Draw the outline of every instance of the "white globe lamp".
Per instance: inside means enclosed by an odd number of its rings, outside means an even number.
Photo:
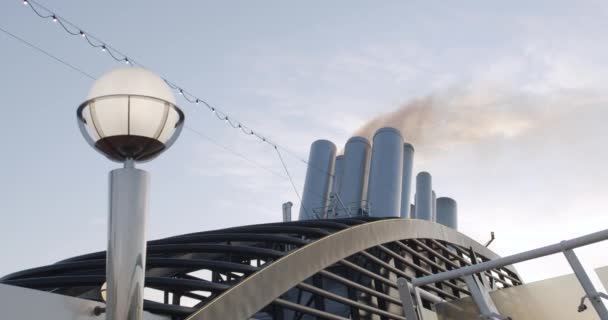
[[[94,83],[86,101],[81,104],[77,111],[78,123],[83,135],[90,145],[113,161],[124,162],[131,160],[138,162],[151,160],[170,147],[180,134],[184,121],[184,114],[175,104],[175,99],[170,89],[164,81],[154,73],[142,68],[128,67],[114,70],[104,75]]]

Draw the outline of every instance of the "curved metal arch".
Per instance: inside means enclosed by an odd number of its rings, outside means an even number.
[[[89,285],[101,286],[106,280],[105,275],[87,275],[83,276],[59,276],[9,280],[4,283],[6,284],[39,289],[44,288],[51,288],[59,286],[71,285],[76,286],[91,286]],[[146,277],[146,287],[153,288],[173,288],[210,291],[215,292],[226,290],[231,287],[228,285],[215,283],[207,281],[180,279],[174,279],[162,277]]]
[[[177,268],[189,270],[197,270],[207,268],[213,268],[219,270],[239,272],[250,274],[259,270],[261,268],[236,263],[206,259],[196,258],[192,259],[176,258],[151,257],[147,258],[146,265],[148,269],[157,268]],[[87,260],[74,262],[70,262],[47,266],[35,268],[11,274],[9,281],[17,280],[23,277],[31,278],[48,277],[59,275],[63,273],[75,271],[80,271],[99,270],[105,273],[106,263],[105,259],[99,259],[97,260]]]
[[[301,319],[304,314],[323,319],[343,319],[349,308],[353,319],[371,313],[390,319],[402,319],[400,304],[396,294],[395,276],[419,276],[494,258],[495,254],[479,244],[455,231],[433,223],[393,218],[358,217],[341,219],[300,221],[254,225],[180,235],[148,242],[146,287],[159,290],[164,296],[143,303],[146,311],[168,315],[175,319],[183,319],[220,299],[225,299],[225,293],[254,275],[262,273],[269,281],[257,289],[255,293],[229,309],[233,308],[259,294],[258,290],[266,291],[283,278],[293,278],[293,270],[304,276],[299,266],[278,272],[264,270],[287,257],[293,262],[290,254],[301,251],[298,255],[309,254],[305,264],[315,263],[313,270],[329,263],[329,267],[319,270],[311,277],[298,283],[272,302],[255,311],[254,317],[278,319]],[[51,265],[16,272],[0,279],[0,283],[4,283],[99,301],[101,280],[105,277],[105,252],[97,252],[67,259]],[[503,288],[520,284],[519,275],[505,267],[485,274],[491,286],[498,282]],[[467,293],[451,283],[443,282],[423,288],[444,299],[453,299]],[[324,241],[328,236],[359,228],[341,235],[336,246],[322,244],[303,250],[305,245]],[[356,252],[350,256],[332,264],[324,250],[330,252],[330,257]],[[389,224],[414,225],[408,229],[383,228]],[[336,290],[348,290],[336,297]],[[427,296],[428,302],[433,303],[433,297]],[[374,226],[362,228],[366,223]],[[207,295],[202,295],[197,291],[205,291]],[[194,299],[181,301],[181,297]],[[375,244],[387,240],[384,244]],[[323,259],[319,265],[317,259]]]
[[[341,230],[293,251],[250,276],[224,292],[188,317],[187,320],[212,320],[216,319],[231,320],[237,320],[248,319],[286,292],[320,271],[354,254],[376,246],[395,241],[413,239],[431,239],[440,240],[464,247],[472,249],[488,258],[495,259],[499,256],[472,239],[454,230],[435,223],[422,220],[408,219],[389,219],[365,223]]]
[[[229,241],[255,242],[264,241],[269,242],[302,245],[308,244],[310,241],[297,238],[271,234],[247,233],[214,233],[210,234],[201,234],[187,235],[151,241],[147,244],[164,244],[168,243],[172,244],[197,242],[198,243],[208,242]]]

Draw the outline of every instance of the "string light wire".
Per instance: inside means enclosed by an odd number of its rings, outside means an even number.
[[[255,166],[264,170],[276,176],[285,179],[289,178],[284,175],[279,173],[261,164],[234,150],[216,141],[198,130],[188,126],[185,126],[186,129],[210,142],[232,154],[245,160],[249,162]],[[288,171],[286,170],[287,174],[289,175]]]
[[[309,214],[308,210],[305,206],[299,193],[292,178],[281,154],[278,148],[276,147],[274,148],[286,173],[293,188],[294,192],[295,192],[302,207],[307,214]]]
[[[282,150],[304,164],[310,169],[316,170],[333,178],[333,174],[323,169],[312,165],[307,161],[298,156],[295,152],[277,143],[247,126],[233,117],[213,106],[203,99],[198,97],[175,83],[163,77],[163,81],[171,88],[176,91],[188,102],[197,105],[203,104],[208,109],[213,112],[217,119],[227,123],[233,128],[238,129],[245,135],[252,136],[269,145],[275,150],[290,183],[301,204],[303,202],[279,149]],[[108,54],[112,59],[118,62],[124,62],[131,66],[139,66],[148,69],[142,64],[128,57],[128,56],[99,38],[81,28],[48,8],[37,1],[33,0],[25,0],[24,3],[29,6],[37,16],[43,19],[51,19],[59,24],[65,32],[74,36],[79,35],[86,40],[89,45],[94,48],[101,48],[101,51]],[[237,152],[214,141],[200,132],[192,128],[186,127],[190,131],[233,154],[246,160],[257,166],[283,178],[285,177],[265,167]],[[68,63],[53,56],[38,47],[28,44],[30,46],[81,73],[92,79],[95,78]],[[45,10],[48,14],[42,14],[35,6]],[[303,209],[308,212],[307,208]]]
[[[31,10],[39,17],[43,19],[52,19],[60,25],[64,31],[73,36],[80,36],[85,39],[90,46],[94,48],[99,48],[114,60],[118,62],[124,62],[132,66],[139,66],[148,69],[142,64],[136,61],[91,33],[76,25],[39,2],[35,0],[24,1]],[[299,156],[288,148],[281,145],[256,130],[255,131],[227,113],[213,106],[204,99],[198,97],[175,83],[163,77],[162,79],[174,90],[180,94],[187,102],[197,105],[202,104],[215,114],[218,120],[224,121],[233,128],[238,129],[245,135],[254,137],[276,149],[280,149],[291,156],[297,159],[308,167],[333,177],[333,174],[323,169],[312,165],[307,161]],[[42,9],[47,13],[41,13]]]
[[[43,49],[12,33],[0,27],[0,31],[31,48],[64,65],[86,77],[95,81],[96,77],[87,72],[83,71],[83,70],[56,56]]]
[[[185,126],[185,128],[197,136],[234,155],[276,176],[290,181],[299,200],[300,196],[295,186],[293,180],[287,168],[279,154],[280,159],[287,176],[285,176],[267,167],[236,151],[222,144],[203,133],[189,126]],[[97,80],[97,77],[66,61],[52,54],[46,50],[5,29],[0,26],[0,32],[5,34],[27,46],[65,66],[92,80]]]
[[[97,37],[74,24],[67,19],[56,13],[37,1],[33,0],[28,0],[28,7],[39,17],[43,19],[52,19],[53,22],[57,22],[62,28],[67,33],[74,36],[80,36],[85,39],[92,48],[101,48],[103,52],[105,52],[113,59],[118,62],[125,62],[132,65],[134,61],[125,54],[113,47],[109,45]],[[40,13],[41,10],[46,11],[46,14]],[[143,65],[138,63],[138,65],[143,67]]]

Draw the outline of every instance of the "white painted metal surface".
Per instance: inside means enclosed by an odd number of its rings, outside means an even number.
[[[412,174],[414,154],[414,149],[412,145],[408,143],[403,143],[403,173],[402,184],[401,207],[401,218],[411,218],[413,214],[410,210],[412,187]]]
[[[427,172],[419,172],[416,178],[416,188],[415,203],[416,211],[415,218],[429,221],[433,221],[432,218],[432,179],[431,175]]]
[[[457,230],[458,228],[457,204],[455,200],[451,198],[447,197],[441,197],[437,199],[436,203],[437,207],[437,213],[436,222]]]
[[[309,157],[308,166],[305,181],[302,197],[302,202],[299,216],[299,220],[307,220],[321,218],[316,216],[313,210],[327,207],[329,194],[331,186],[335,163],[336,147],[333,143],[327,140],[317,140],[311,146]]]
[[[508,316],[515,320],[596,320],[600,319],[591,307],[580,313],[577,307],[581,298],[585,293],[573,273],[565,276],[556,277],[512,287],[491,291],[489,294],[500,315],[504,317]],[[440,319],[479,319],[480,311],[476,303],[469,297],[434,305]]]
[[[105,313],[96,317],[93,313],[94,307],[106,307],[103,303],[31,289],[1,284],[0,285],[0,315],[1,319],[20,320],[95,320],[102,320],[106,319]],[[144,320],[170,320],[170,317],[156,315],[144,312]]]
[[[595,271],[602,284],[604,288],[604,291],[608,291],[608,266],[603,266],[605,267],[596,268]]]
[[[344,159],[344,172],[340,189],[339,196],[341,200],[350,212],[350,215],[353,216],[357,214],[358,208],[360,208],[366,189],[368,177],[370,157],[370,151],[371,147],[369,142],[366,138],[360,137],[352,137],[347,142],[345,146]]]
[[[108,226],[108,244],[106,274],[107,282],[107,320],[142,320],[146,253],[146,220],[148,205],[148,188],[149,178],[146,171],[128,167],[111,171],[109,176],[110,180],[110,208]]]

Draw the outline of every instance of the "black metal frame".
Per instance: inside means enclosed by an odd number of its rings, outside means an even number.
[[[145,300],[144,307],[146,311],[167,315],[183,320],[233,286],[292,251],[344,229],[377,220],[373,218],[361,217],[348,219],[299,221],[246,226],[182,235],[148,242],[145,287],[163,291],[162,301]],[[256,317],[264,319],[361,319],[372,313],[383,319],[403,319],[396,283],[397,276],[409,279],[422,275],[427,275],[489,260],[477,252],[449,243],[432,239],[414,239],[386,243],[357,253],[323,270],[293,288],[261,310]],[[50,265],[13,273],[0,279],[0,283],[42,290],[99,301],[101,300],[100,289],[105,280],[105,251],[72,258]],[[423,289],[447,301],[468,295],[463,279],[458,279],[424,286]],[[489,283],[499,288],[520,285],[521,281],[516,273],[505,267],[484,273]],[[330,302],[344,306],[345,314],[334,314],[326,306]],[[191,273],[204,270],[209,277],[202,278]],[[337,294],[330,288],[344,288],[345,295]],[[422,301],[427,307],[433,306],[431,301]]]

